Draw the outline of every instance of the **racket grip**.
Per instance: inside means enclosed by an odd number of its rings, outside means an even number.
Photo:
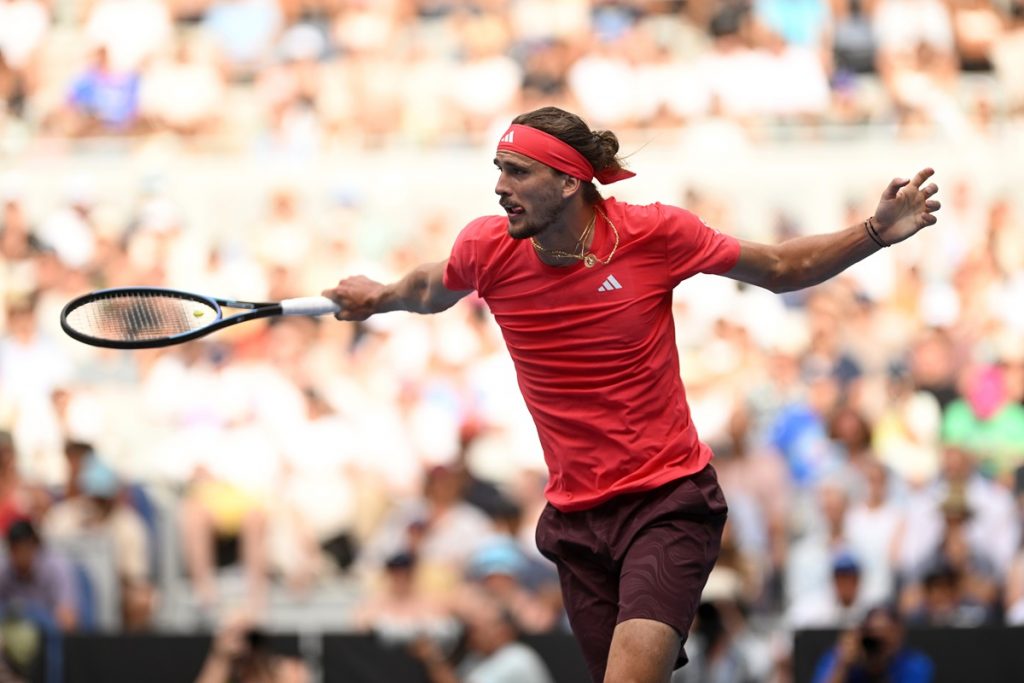
[[[341,307],[335,302],[327,297],[319,296],[312,296],[308,297],[301,297],[282,300],[280,303],[283,315],[293,315],[316,316],[330,314],[334,314],[340,311]]]

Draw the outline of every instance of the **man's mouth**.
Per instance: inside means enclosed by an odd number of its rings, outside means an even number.
[[[515,204],[502,203],[501,205],[502,207],[510,217],[518,216],[524,213],[523,207]]]

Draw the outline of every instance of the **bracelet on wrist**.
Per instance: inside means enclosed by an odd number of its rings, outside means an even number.
[[[868,217],[864,222],[865,229],[871,240],[876,243],[879,247],[884,248],[889,247],[890,243],[885,242],[881,237],[873,223],[873,217]]]

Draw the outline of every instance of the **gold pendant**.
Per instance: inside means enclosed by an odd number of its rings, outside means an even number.
[[[589,253],[584,256],[583,261],[587,268],[591,268],[596,264],[596,258],[593,253]]]

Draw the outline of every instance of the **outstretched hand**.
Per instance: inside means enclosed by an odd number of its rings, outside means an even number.
[[[905,240],[924,228],[937,222],[934,212],[939,210],[941,206],[939,201],[932,198],[938,191],[937,185],[933,183],[921,187],[934,173],[934,169],[926,168],[920,171],[911,179],[894,178],[883,192],[874,214],[874,225],[885,244],[894,244]]]

